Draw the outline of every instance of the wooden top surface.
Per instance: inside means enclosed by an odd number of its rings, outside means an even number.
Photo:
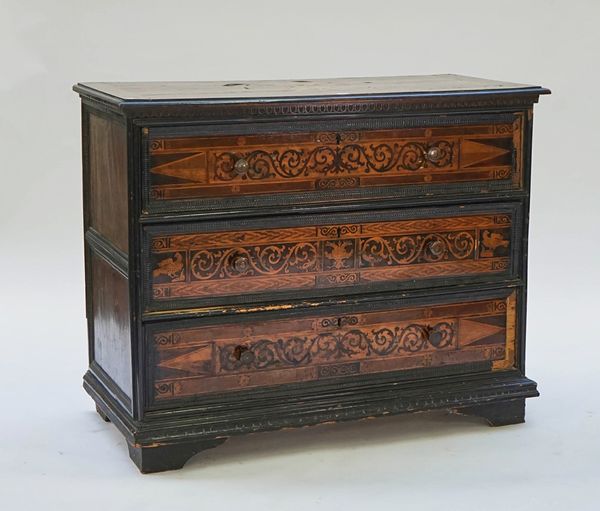
[[[378,96],[393,97],[426,96],[452,94],[484,93],[489,94],[503,92],[544,94],[550,91],[541,87],[451,74],[437,75],[358,78],[315,79],[305,80],[284,80],[189,82],[86,82],[75,85],[74,90],[82,94],[103,97],[119,103],[137,102],[196,101],[250,101],[276,99],[310,97],[328,98]]]

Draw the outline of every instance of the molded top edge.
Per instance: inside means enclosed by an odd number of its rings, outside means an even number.
[[[549,90],[542,87],[459,75],[446,74],[440,75],[319,79],[303,80],[282,80],[182,82],[88,82],[76,84],[73,89],[81,95],[96,98],[116,105],[155,104],[264,102],[309,99],[336,99],[433,97],[437,96],[509,94],[550,94]]]

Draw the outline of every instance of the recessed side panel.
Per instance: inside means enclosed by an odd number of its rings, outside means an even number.
[[[110,118],[90,110],[88,114],[88,170],[89,174],[87,178],[89,203],[87,212],[88,224],[85,228],[91,228],[99,233],[119,250],[125,253],[129,252],[128,239],[128,188],[127,165],[127,135],[126,126],[114,118]]]
[[[113,387],[112,382],[117,388],[111,388],[114,392],[115,396],[129,406],[132,395],[132,372],[131,349],[130,315],[128,281],[124,276],[103,259],[97,256],[91,256],[91,264],[92,272],[91,281],[92,291],[91,318],[93,342],[93,358],[91,362],[91,368],[100,374],[100,379],[109,379],[108,386]]]

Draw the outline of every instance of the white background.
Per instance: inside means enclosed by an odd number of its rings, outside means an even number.
[[[12,1],[0,0],[0,336],[0,507],[7,510],[234,509],[428,509],[596,510],[600,499],[599,242],[600,199],[599,1],[458,1],[236,1]],[[542,398],[527,401],[527,424],[493,429],[472,418],[415,415],[236,438],[191,460],[184,470],[142,477],[128,458],[124,442],[113,426],[100,420],[80,385],[86,366],[82,245],[79,101],[70,88],[76,81],[145,80],[232,80],[444,73],[448,72],[542,85],[554,91],[537,106],[534,134],[528,345],[528,375],[539,382]]]

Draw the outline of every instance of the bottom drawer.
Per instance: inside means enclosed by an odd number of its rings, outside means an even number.
[[[149,350],[150,401],[159,404],[173,400],[232,390],[336,378],[355,378],[366,374],[463,365],[484,361],[490,370],[507,369],[514,365],[516,332],[516,291],[501,290],[484,298],[459,299],[456,295],[409,301],[391,300],[353,307],[351,312],[343,307],[328,307],[325,312],[283,317],[271,314],[267,320],[251,314],[219,320],[189,320],[174,328],[171,324],[160,323],[147,328],[147,346]]]

